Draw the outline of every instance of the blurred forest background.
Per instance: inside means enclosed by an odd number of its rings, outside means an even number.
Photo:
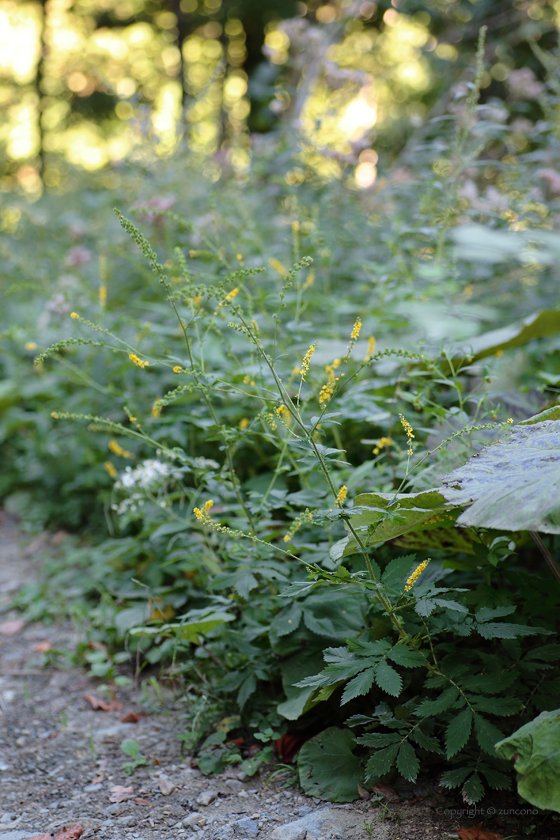
[[[560,2],[553,0],[349,0],[333,2],[290,0],[21,0],[0,0],[0,144],[2,151],[0,190],[20,190],[33,200],[46,188],[68,187],[71,167],[91,171],[105,170],[96,183],[115,187],[115,172],[124,161],[140,157],[147,146],[161,156],[171,155],[186,138],[189,158],[199,158],[209,179],[217,181],[225,167],[242,174],[249,167],[252,139],[282,127],[299,132],[316,167],[325,177],[339,177],[350,161],[357,186],[368,187],[375,181],[378,156],[390,162],[428,117],[444,113],[471,60],[480,26],[488,25],[487,68],[482,81],[483,97],[517,100],[516,117],[532,117],[525,89],[536,82],[527,68],[542,76],[542,68],[530,47],[536,43],[546,51],[556,47]],[[522,129],[513,135],[513,147],[521,152],[528,141]]]

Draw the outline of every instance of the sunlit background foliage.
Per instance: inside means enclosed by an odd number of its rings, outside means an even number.
[[[281,125],[301,131],[303,159],[327,178],[340,177],[350,164],[357,187],[369,187],[376,180],[378,157],[391,159],[453,84],[461,81],[481,22],[489,25],[489,65],[482,83],[485,97],[504,96],[511,72],[520,67],[539,66],[528,46],[531,40],[546,48],[554,46],[560,14],[559,0],[379,0],[309,0],[111,0],[0,0],[0,143],[3,154],[0,188],[4,193],[17,189],[35,200],[45,188],[67,187],[68,166],[91,171],[112,168],[98,183],[115,186],[115,167],[149,147],[166,157],[186,138],[190,156],[199,156],[206,175],[217,181],[225,168],[244,173],[250,164],[252,139]],[[295,183],[303,174],[296,168],[290,176]]]

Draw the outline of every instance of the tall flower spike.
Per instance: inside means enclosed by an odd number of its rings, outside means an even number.
[[[315,344],[311,344],[309,348],[303,359],[300,371],[302,381],[304,381],[306,375],[309,370],[310,362],[313,355],[315,351]]]
[[[422,573],[426,568],[430,561],[429,559],[419,564],[411,574],[407,580],[405,586],[405,591],[409,592],[413,587]]]
[[[348,489],[346,485],[342,485],[337,495],[336,500],[336,505],[340,507],[342,506],[345,500],[347,495]]]

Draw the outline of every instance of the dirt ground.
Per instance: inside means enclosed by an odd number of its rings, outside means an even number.
[[[435,785],[400,791],[400,799],[386,804],[360,800],[350,805],[334,806],[302,795],[295,789],[279,789],[266,781],[270,773],[242,780],[234,769],[221,776],[205,777],[181,756],[178,734],[186,728],[180,696],[169,695],[159,709],[133,722],[122,722],[129,713],[145,713],[147,709],[141,687],[118,690],[121,708],[107,711],[92,708],[85,695],[99,696],[97,682],[82,669],[45,666],[45,648],[72,649],[78,641],[79,631],[69,625],[24,624],[12,607],[13,594],[24,580],[34,579],[36,559],[23,551],[24,542],[15,521],[4,515],[0,521],[0,720],[0,840],[21,840],[46,833],[53,835],[80,823],[84,840],[234,840],[253,836],[260,840],[367,840],[436,840],[460,837],[458,830],[482,823],[497,835],[473,834],[473,840],[532,837],[538,840],[551,840],[560,834],[560,822],[547,820],[552,829],[543,835],[540,821],[532,815],[516,815],[514,832],[506,816],[499,822],[489,820],[489,805],[483,813],[454,815],[444,813],[454,807],[449,796]],[[126,758],[119,746],[125,738],[134,738],[151,763],[126,776],[122,766]]]

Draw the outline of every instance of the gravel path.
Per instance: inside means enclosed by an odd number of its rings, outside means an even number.
[[[409,802],[390,803],[387,809],[367,800],[337,807],[304,796],[295,790],[277,790],[263,778],[240,779],[235,768],[220,776],[206,777],[181,758],[178,733],[186,729],[179,697],[171,698],[157,711],[132,723],[121,721],[129,712],[146,713],[140,689],[119,690],[118,696],[124,707],[113,711],[94,710],[83,695],[96,695],[96,682],[81,669],[45,666],[45,648],[72,650],[79,638],[71,626],[46,626],[36,623],[21,627],[21,620],[10,608],[13,594],[22,581],[33,578],[33,560],[22,553],[17,525],[4,515],[0,527],[0,840],[25,840],[38,834],[53,834],[80,823],[84,840],[234,840],[253,837],[259,840],[360,840],[415,840],[457,837],[457,823],[436,814],[436,808],[444,803],[437,792],[402,792]],[[125,757],[119,747],[125,738],[134,738],[151,763],[126,776],[122,768]]]

